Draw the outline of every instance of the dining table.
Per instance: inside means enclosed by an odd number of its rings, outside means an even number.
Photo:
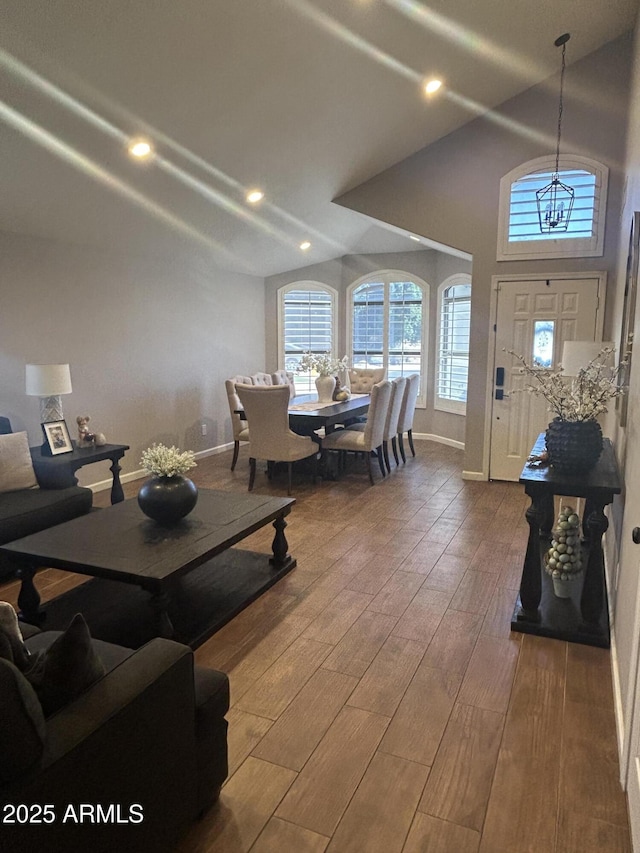
[[[354,421],[367,414],[370,403],[370,394],[355,394],[345,401],[320,402],[315,394],[299,395],[291,399],[288,410],[290,429],[299,434],[312,436],[323,427],[326,435],[332,432],[338,424]],[[244,410],[239,409],[235,412],[246,420]]]

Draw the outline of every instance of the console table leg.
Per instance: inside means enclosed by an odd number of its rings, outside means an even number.
[[[169,639],[173,638],[175,634],[175,630],[168,613],[168,607],[170,599],[166,592],[157,592],[152,594],[149,602],[156,615],[159,636]]]
[[[121,468],[119,460],[115,459],[110,467],[113,477],[111,493],[111,504],[113,504],[124,501],[124,495],[119,475]]]
[[[284,531],[287,525],[284,516],[278,516],[273,523],[275,530],[275,534],[272,545],[273,557],[270,561],[274,566],[278,568],[283,566],[287,559],[288,543]]]
[[[38,625],[44,621],[44,615],[40,610],[40,605],[41,599],[33,581],[38,567],[32,565],[20,567],[19,574],[22,582],[18,598],[18,604],[23,620],[29,624]]]
[[[546,519],[546,505],[541,514],[537,501],[537,496],[531,496],[531,504],[526,513],[526,519],[529,526],[529,534],[520,588],[520,597],[521,607],[517,615],[518,620],[534,622],[540,622],[539,606],[542,592],[540,554],[540,519],[541,515]]]
[[[604,565],[602,549],[602,538],[609,526],[602,504],[591,501],[589,505],[590,512],[586,520],[587,532],[587,539],[589,543],[589,554],[587,563],[580,605],[585,630],[592,632],[601,632],[600,621],[604,604]]]

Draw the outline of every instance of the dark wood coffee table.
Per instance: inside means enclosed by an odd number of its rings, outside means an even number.
[[[39,567],[52,567],[97,578],[137,585],[150,594],[149,602],[155,613],[157,633],[166,637],[174,637],[174,628],[169,614],[172,592],[182,578],[210,561],[212,572],[220,572],[227,565],[231,565],[230,578],[249,572],[259,576],[256,587],[248,587],[241,607],[234,598],[232,616],[297,565],[288,552],[288,544],[285,536],[286,518],[296,499],[243,494],[200,489],[196,508],[184,519],[172,526],[163,526],[147,518],[138,507],[137,499],[127,500],[4,545],[0,549],[20,564],[22,581],[18,602],[23,620],[37,625],[41,621],[40,598],[32,580]],[[275,529],[271,555],[231,547],[271,522]],[[212,614],[213,623],[217,624],[232,617]]]

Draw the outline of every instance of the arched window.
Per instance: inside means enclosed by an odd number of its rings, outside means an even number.
[[[471,304],[471,277],[467,274],[456,274],[446,279],[438,288],[438,334],[437,349],[436,386],[434,408],[459,414],[466,414],[466,406],[468,381]]]
[[[503,177],[500,183],[500,197],[497,260],[506,260],[601,256],[603,252],[608,170],[604,165],[588,158],[572,155],[562,156],[559,181],[570,186],[575,192],[572,210],[567,230],[559,231],[542,227],[535,193],[550,183],[555,169],[555,158],[549,155],[521,165]]]
[[[300,281],[279,288],[278,297],[279,368],[294,372],[297,393],[308,393],[315,390],[311,376],[307,373],[301,374],[297,373],[300,356],[306,351],[319,354],[329,352],[335,357],[337,312],[337,292],[327,285],[312,281]]]
[[[386,367],[388,379],[419,373],[422,379],[417,405],[425,406],[426,340],[428,325],[428,285],[416,277],[403,271],[387,270],[360,279],[350,287],[348,293],[351,363],[352,367]]]

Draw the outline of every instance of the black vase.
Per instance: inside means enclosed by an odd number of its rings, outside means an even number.
[[[602,431],[597,421],[593,420],[572,422],[556,418],[549,424],[546,434],[546,446],[550,464],[554,470],[560,473],[570,475],[584,473],[595,466],[601,454],[603,443]]]
[[[142,511],[149,517],[162,524],[170,524],[176,522],[191,512],[197,503],[198,491],[194,483],[188,478],[178,475],[170,477],[154,477],[145,482],[138,493],[138,503]]]

